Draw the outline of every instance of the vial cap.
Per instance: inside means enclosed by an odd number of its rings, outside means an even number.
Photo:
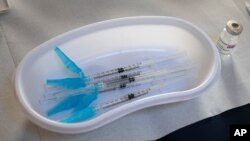
[[[234,20],[229,20],[227,23],[226,28],[227,32],[228,32],[233,35],[237,35],[241,34],[242,30],[243,32],[243,28],[242,24],[241,24]]]

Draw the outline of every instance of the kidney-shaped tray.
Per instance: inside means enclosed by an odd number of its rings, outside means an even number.
[[[159,17],[133,17],[110,20],[81,27],[56,37],[40,45],[29,52],[20,63],[17,69],[15,77],[15,88],[17,97],[29,119],[40,126],[49,130],[62,133],[79,133],[89,131],[95,129],[113,121],[125,115],[144,108],[152,106],[191,99],[202,94],[203,91],[207,89],[209,85],[213,83],[218,76],[220,69],[220,58],[215,46],[208,36],[204,32],[194,25],[187,21],[172,17]],[[193,65],[194,76],[186,82],[181,84],[174,89],[163,91],[130,101],[119,105],[89,120],[83,122],[68,124],[62,123],[49,119],[44,112],[43,106],[40,105],[39,98],[44,94],[44,85],[47,78],[69,77],[70,73],[68,73],[60,62],[54,51],[54,47],[58,47],[81,67],[87,72],[96,72],[131,62],[135,62],[145,57],[149,57],[162,56],[176,50],[181,50],[185,52]],[[106,99],[109,99],[111,96],[106,95]]]

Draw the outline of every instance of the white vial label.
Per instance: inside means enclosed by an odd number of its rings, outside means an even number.
[[[220,52],[220,53],[225,54],[230,54],[232,50],[233,50],[236,45],[237,44],[227,44],[221,40],[221,37],[217,43],[217,45],[216,45]]]

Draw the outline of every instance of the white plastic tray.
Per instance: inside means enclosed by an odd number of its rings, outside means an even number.
[[[186,21],[171,17],[131,17],[111,20],[97,23],[85,26],[66,33],[50,40],[35,48],[26,55],[17,68],[15,79],[15,88],[18,99],[27,115],[30,120],[42,127],[52,131],[63,133],[80,133],[92,130],[102,126],[132,112],[148,107],[152,106],[191,99],[202,94],[207,87],[214,82],[220,71],[220,58],[215,46],[206,34],[194,25]],[[43,86],[47,78],[58,77],[68,77],[72,75],[63,68],[53,50],[57,45],[80,66],[85,67],[93,63],[93,66],[87,67],[86,71],[91,73],[99,70],[103,70],[131,62],[135,62],[148,56],[158,56],[166,54],[175,50],[184,50],[193,64],[195,64],[195,76],[190,79],[186,82],[182,84],[174,90],[168,90],[132,101],[118,106],[90,120],[83,122],[71,124],[64,124],[47,118],[41,105],[39,105],[39,98],[44,92]],[[123,54],[119,59],[119,53]]]

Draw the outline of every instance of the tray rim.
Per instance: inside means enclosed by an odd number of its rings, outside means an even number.
[[[211,85],[213,81],[215,81],[218,76],[220,72],[221,66],[220,58],[215,46],[205,32],[204,32],[199,28],[195,25],[185,20],[173,17],[159,16],[141,16],[137,17],[129,17],[114,19],[109,20],[95,23],[81,27],[75,29],[55,37],[38,46],[27,53],[27,54],[22,60],[18,66],[16,71],[15,78],[15,90],[18,100],[22,106],[23,111],[27,114],[29,119],[33,122],[46,129],[57,132],[62,133],[80,133],[90,131],[113,121],[128,114],[148,107],[180,101],[191,99],[198,96]],[[148,19],[154,20],[152,19],[172,20],[179,21],[195,29],[202,34],[211,46],[215,59],[213,66],[216,70],[213,71],[205,81],[196,87],[192,89],[184,91],[178,92],[172,92],[167,95],[161,95],[153,96],[149,98],[144,98],[142,102],[137,102],[141,100],[127,104],[121,106],[117,108],[110,110],[109,114],[117,115],[112,118],[107,118],[107,116],[97,117],[94,119],[85,122],[70,124],[66,124],[57,122],[46,118],[36,112],[25,99],[22,90],[19,89],[20,83],[20,78],[24,67],[26,62],[28,62],[31,58],[37,56],[34,54],[41,52],[45,52],[49,49],[54,47],[50,44],[52,44],[59,40],[69,35],[78,34],[75,32],[84,32],[84,30],[90,30],[93,28],[118,22],[117,23],[129,20],[139,20],[143,19]],[[177,94],[183,97],[177,100],[173,99],[173,95]],[[119,111],[123,111],[122,113]]]

